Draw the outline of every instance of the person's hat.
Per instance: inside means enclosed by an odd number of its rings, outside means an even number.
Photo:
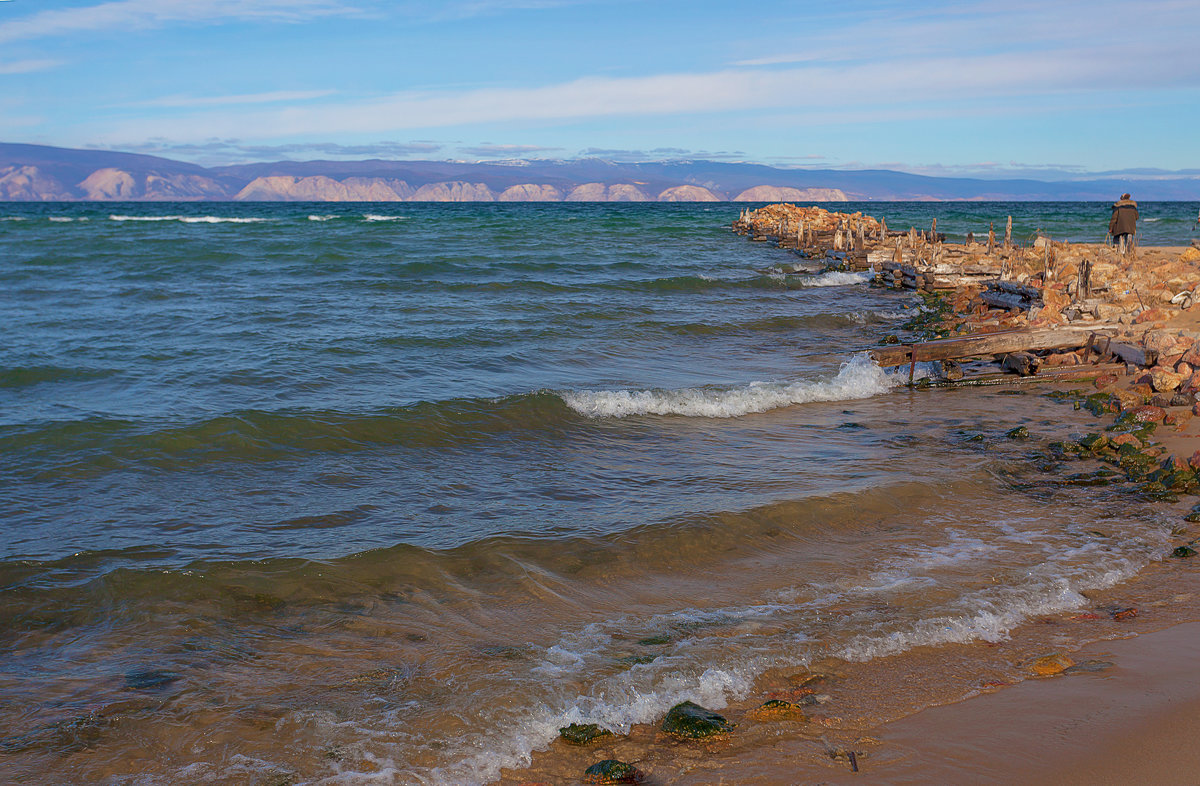
[[[1131,197],[1130,193],[1126,193],[1122,194],[1121,199],[1130,199]]]

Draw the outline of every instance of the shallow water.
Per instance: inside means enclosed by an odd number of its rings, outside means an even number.
[[[1033,393],[907,391],[857,353],[897,331],[919,302],[910,294],[870,288],[862,275],[781,276],[792,254],[729,234],[734,205],[4,205],[0,227],[0,314],[8,328],[0,353],[0,753],[9,772],[37,781],[483,783],[547,745],[564,722],[591,719],[624,730],[687,698],[718,708],[749,693],[763,673],[832,657],[866,662],[920,646],[1000,638],[1031,617],[1084,604],[1084,591],[1120,585],[1161,555],[1170,530],[1161,513],[1118,492],[1042,483],[1038,448],[1052,438],[1094,428],[1092,416]],[[1013,213],[1022,229],[1044,220],[1050,232],[1088,240],[1094,205],[884,205],[889,224],[938,222],[952,234]],[[1191,205],[1143,205],[1163,242],[1184,243]],[[1004,438],[1015,421],[1029,424],[1031,443]]]

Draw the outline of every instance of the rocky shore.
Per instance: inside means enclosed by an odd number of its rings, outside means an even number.
[[[1177,516],[1173,545],[1141,575],[1136,588],[1118,586],[1086,594],[1091,608],[1048,616],[1016,628],[1007,640],[980,648],[963,646],[931,658],[919,648],[870,667],[834,659],[769,675],[756,686],[755,697],[717,713],[688,701],[675,707],[656,725],[635,726],[623,736],[597,726],[566,726],[551,751],[538,757],[530,771],[505,773],[504,784],[599,783],[780,783],[816,777],[838,782],[864,769],[887,782],[890,775],[919,778],[930,773],[887,739],[889,726],[860,719],[863,713],[885,716],[886,693],[872,692],[872,685],[901,685],[933,705],[1037,679],[1112,672],[1115,661],[1074,651],[1057,629],[1069,626],[1094,642],[1194,620],[1190,602],[1200,583],[1190,568],[1200,548],[1200,503],[1200,487],[1200,248],[1143,248],[1123,256],[1104,246],[1062,243],[1043,237],[1024,249],[1003,235],[951,244],[934,227],[891,232],[882,218],[784,204],[743,212],[733,229],[755,239],[797,250],[799,262],[779,274],[804,276],[835,270],[875,270],[877,285],[920,289],[924,302],[908,326],[913,337],[884,346],[915,360],[922,347],[961,345],[960,362],[993,367],[989,382],[1045,382],[1044,396],[1097,417],[1095,430],[1066,439],[1042,441],[1018,420],[1007,433],[967,438],[1030,442],[1028,456],[1047,485],[1106,488]],[[971,358],[971,339],[991,336],[1026,343],[1026,348]],[[1004,717],[988,715],[985,725],[1019,734],[1026,722],[1019,707]],[[961,761],[949,768],[938,758],[942,770],[960,775],[972,769]],[[940,366],[933,383],[962,380]],[[950,740],[947,757],[969,742]],[[1033,360],[1005,363],[1017,353]],[[1074,369],[1073,375],[1051,374],[1052,369]],[[978,673],[996,676],[978,683]]]

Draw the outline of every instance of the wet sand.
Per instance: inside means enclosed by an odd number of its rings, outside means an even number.
[[[906,751],[906,757],[881,771],[862,771],[872,783],[925,783],[1072,784],[1195,784],[1200,781],[1200,751],[1195,744],[1200,728],[1200,625],[1194,622],[1124,640],[1091,644],[1076,653],[1076,660],[1097,659],[1116,664],[1106,671],[1027,681],[1009,689],[948,706],[932,708],[886,727],[879,735],[882,744]]]

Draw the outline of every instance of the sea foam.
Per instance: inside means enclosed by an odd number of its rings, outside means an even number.
[[[121,222],[151,222],[174,221],[185,223],[206,223],[210,224],[225,223],[260,223],[273,221],[274,219],[258,217],[235,217],[171,215],[165,216],[141,216],[119,215],[109,215],[109,220]]]
[[[804,287],[820,287],[843,286],[865,283],[869,282],[873,277],[873,272],[853,272],[833,271],[795,279]]]
[[[786,383],[778,382],[753,382],[745,386],[731,389],[690,388],[674,390],[573,391],[560,394],[569,407],[580,414],[593,418],[622,417],[647,414],[718,418],[730,418],[808,402],[849,400],[867,398],[889,391],[902,381],[900,377],[889,374],[874,364],[866,354],[860,354],[843,364],[838,374],[832,379]]]

